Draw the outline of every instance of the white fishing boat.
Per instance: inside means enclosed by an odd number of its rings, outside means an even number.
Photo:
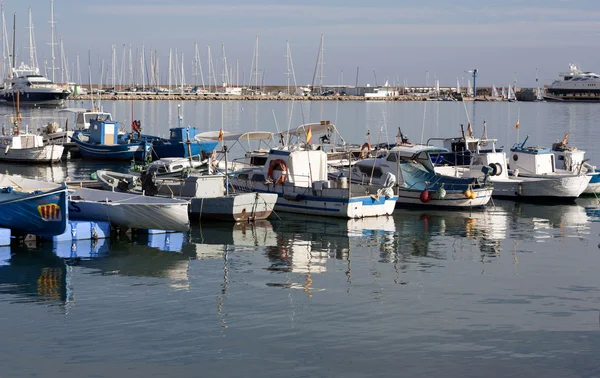
[[[555,157],[556,165],[562,169],[577,174],[585,173],[590,177],[590,181],[583,193],[586,194],[596,194],[600,192],[600,173],[596,166],[589,164],[587,159],[585,159],[585,151],[579,149],[575,147],[566,145],[569,134],[567,131],[562,141],[553,143],[552,148],[552,152]]]
[[[431,146],[412,144],[406,142],[398,144],[391,149],[380,152],[379,156],[358,161],[351,169],[351,178],[353,183],[372,183],[381,184],[386,181],[388,176],[392,174],[398,176],[398,205],[414,205],[436,207],[480,207],[485,205],[490,201],[492,193],[492,186],[482,180],[471,178],[449,177],[436,172],[433,165],[431,154],[447,153],[448,149]]]
[[[148,175],[137,176],[107,171],[96,171],[98,180],[105,189],[124,192],[141,193],[158,198],[164,197],[184,199],[190,203],[189,216],[191,220],[207,219],[237,221],[250,221],[266,219],[270,216],[278,196],[265,193],[230,193],[226,184],[226,177],[222,175],[191,175],[183,179],[169,178],[160,178],[156,179]]]
[[[62,145],[45,143],[42,136],[29,133],[27,131],[23,133],[19,131],[17,124],[15,133],[10,135],[0,135],[0,162],[36,163],[55,163],[60,161],[64,148]]]
[[[231,179],[234,188],[244,191],[254,191],[262,193],[275,193],[278,197],[275,210],[284,212],[345,218],[359,218],[392,214],[397,197],[393,189],[395,178],[391,176],[386,186],[368,185],[352,185],[345,176],[332,181],[328,179],[327,155],[324,151],[313,149],[309,144],[305,148],[299,145],[291,145],[281,149],[273,149],[269,152],[266,163],[261,167],[251,168],[236,172]]]
[[[438,166],[434,169],[440,174],[452,177],[464,177],[490,181],[494,185],[493,197],[506,197],[515,199],[557,201],[576,199],[585,189],[590,179],[584,174],[578,174],[556,169],[552,152],[546,149],[532,148],[526,148],[521,145],[512,148],[510,154],[510,171],[507,162],[506,153],[495,150],[496,139],[489,139],[479,143],[476,150],[471,151],[470,164],[466,166]],[[485,144],[486,151],[484,153],[479,147]]]

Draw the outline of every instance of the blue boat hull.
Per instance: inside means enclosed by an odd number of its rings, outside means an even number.
[[[52,236],[59,235],[65,232],[68,220],[67,186],[64,185],[59,188],[48,191],[36,193],[4,192],[0,194],[0,227],[12,229],[13,234],[22,235]]]
[[[122,161],[128,161],[135,160],[142,161],[145,159],[148,144],[144,141],[124,144],[106,145],[94,144],[81,141],[74,137],[73,140],[76,144],[80,153],[84,159],[95,160]]]
[[[209,154],[215,149],[218,143],[216,142],[198,142],[194,141],[190,143],[189,150],[187,143],[181,142],[177,143],[165,142],[155,142],[152,146],[152,156],[153,160],[171,157],[180,157],[184,158],[189,157],[191,151],[191,156],[200,156],[202,153]]]

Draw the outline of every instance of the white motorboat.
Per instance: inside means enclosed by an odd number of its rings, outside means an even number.
[[[483,142],[487,144],[485,153],[480,150],[471,151],[469,166],[437,166],[435,169],[437,173],[452,177],[464,177],[490,181],[494,185],[493,197],[507,197],[515,199],[542,200],[572,200],[578,197],[585,189],[590,179],[585,173],[579,175],[567,171],[555,169],[554,156],[550,150],[537,148],[526,148],[522,145],[513,147],[510,153],[510,171],[507,163],[506,154],[495,150],[496,139],[489,139]],[[491,143],[491,151],[488,149]]]
[[[21,105],[62,105],[71,92],[60,87],[39,73],[39,69],[35,67],[30,67],[21,62],[20,67],[12,69],[12,75],[7,81],[4,88],[0,92],[0,99],[12,103],[20,102]]]
[[[156,179],[148,175],[136,176],[107,171],[97,171],[98,180],[103,187],[110,190],[137,193],[159,197],[167,197],[184,199],[190,202],[189,217],[194,220],[201,219],[207,219],[236,221],[250,221],[266,219],[271,215],[278,196],[266,193],[229,193],[225,183],[226,179],[224,175],[190,175],[184,179],[168,178],[160,178]]]
[[[368,185],[352,185],[344,176],[334,180],[328,180],[327,154],[323,151],[311,148],[312,146],[291,145],[284,148],[270,150],[265,164],[261,167],[250,168],[236,172],[231,180],[234,188],[244,191],[256,191],[262,193],[275,193],[278,197],[275,211],[343,218],[358,218],[388,215],[392,214],[397,197],[393,189],[395,182],[395,177],[391,174],[386,186]]]
[[[475,178],[449,177],[435,171],[430,154],[439,154],[448,153],[447,149],[424,145],[418,145],[405,142],[400,143],[388,150],[382,150],[378,156],[358,161],[351,169],[351,178],[353,183],[371,183],[382,184],[386,179],[386,175],[393,174],[398,177],[398,205],[414,205],[436,207],[480,207],[485,205],[490,201],[492,193],[492,186],[482,180]]]
[[[547,88],[543,97],[547,100],[562,101],[600,101],[600,75],[593,72],[586,72],[582,71],[574,64],[569,64],[569,71],[560,73],[561,79],[555,81]]]

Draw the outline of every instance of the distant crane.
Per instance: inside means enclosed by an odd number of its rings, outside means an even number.
[[[473,78],[473,96],[475,99],[477,94],[476,90],[477,90],[476,84],[476,80],[478,72],[478,70],[477,69],[474,69],[470,70],[466,70],[463,72],[470,73],[471,73]]]

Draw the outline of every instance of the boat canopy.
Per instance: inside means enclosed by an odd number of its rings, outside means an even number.
[[[426,145],[408,144],[401,144],[395,146],[390,150],[391,152],[400,153],[400,156],[413,156],[419,154],[423,152],[432,153],[445,153],[450,151],[446,148],[438,147]]]
[[[65,108],[59,110],[58,113],[80,113],[87,112],[91,112],[93,111],[85,108]]]
[[[304,137],[307,135],[308,130],[309,126],[312,134],[321,134],[334,131],[339,134],[337,129],[334,124],[329,123],[329,121],[324,121],[324,122],[304,124],[299,126],[294,130],[289,131],[289,136]]]
[[[248,131],[250,132],[239,133],[235,133],[223,132],[222,139],[224,141],[261,141],[272,140],[274,135],[272,132],[262,131]],[[200,133],[195,136],[195,139],[200,142],[207,141],[218,141],[219,137],[220,131],[209,131],[207,132]]]

